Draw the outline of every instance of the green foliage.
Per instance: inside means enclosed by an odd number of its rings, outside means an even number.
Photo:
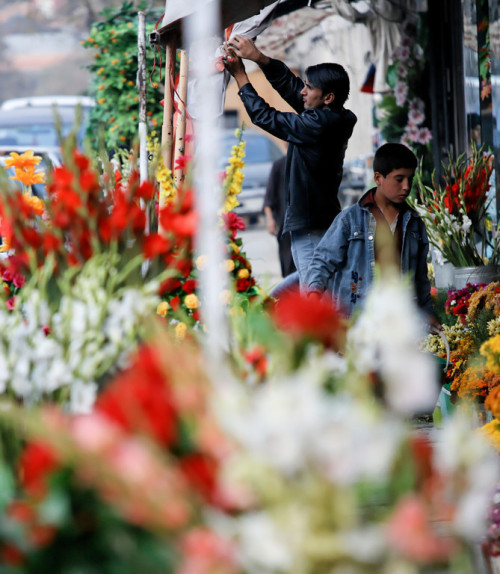
[[[138,11],[146,9],[143,3],[136,5],[132,2],[125,2],[119,10],[106,9],[102,13],[103,21],[94,23],[91,29],[91,36],[83,43],[84,47],[94,51],[94,62],[88,66],[91,74],[91,94],[96,98],[96,106],[91,110],[88,135],[94,148],[98,148],[98,136],[103,133],[108,149],[123,147],[130,148],[138,133],[139,96],[136,85],[138,66],[137,55]],[[163,112],[161,102],[162,97],[158,84],[153,82],[154,89],[149,83],[147,91],[147,112],[151,128],[161,124]],[[161,7],[146,11],[146,38],[162,14]],[[155,68],[155,53],[150,49],[146,53],[146,66],[149,74]],[[156,65],[159,81],[159,64]]]

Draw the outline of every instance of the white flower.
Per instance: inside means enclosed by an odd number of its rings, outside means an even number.
[[[499,481],[500,471],[500,465],[496,454],[483,436],[472,428],[471,417],[458,411],[456,415],[446,421],[435,447],[434,463],[437,470],[443,473],[445,479],[451,488],[453,484],[459,484],[461,489],[457,503],[457,508],[453,521],[453,526],[456,532],[472,541],[477,541],[485,534],[487,515],[495,485]]]
[[[84,382],[80,380],[75,380],[71,386],[70,409],[72,413],[83,414],[87,414],[91,412],[97,396],[97,392],[98,388],[96,383],[92,382]]]
[[[261,512],[247,513],[235,523],[238,542],[237,546],[244,568],[251,574],[259,574],[265,572],[289,572],[293,565],[293,552],[281,532],[268,513]]]
[[[419,351],[419,342],[425,338],[425,331],[423,319],[416,307],[412,297],[410,286],[405,284],[395,274],[375,281],[367,297],[362,313],[348,334],[348,351],[354,362],[356,369],[365,374],[373,372],[379,373],[384,382],[386,399],[391,407],[397,412],[405,415],[430,410],[436,403],[438,391],[437,380],[437,371],[433,358]]]

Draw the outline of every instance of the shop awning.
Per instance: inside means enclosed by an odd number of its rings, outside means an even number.
[[[165,46],[170,31],[179,28],[179,25],[182,20],[197,10],[215,0],[166,0],[165,12],[161,27],[150,36],[150,41],[155,44]],[[264,8],[276,2],[276,0],[219,0],[221,13],[221,28],[224,29],[237,22],[240,22],[259,13]],[[273,15],[277,18],[304,7],[319,4],[323,0],[281,0],[277,6]]]

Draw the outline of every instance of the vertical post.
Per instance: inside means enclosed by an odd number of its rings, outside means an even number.
[[[163,119],[161,147],[162,145],[162,153],[164,164],[167,169],[172,169],[172,153],[173,131],[173,100],[172,81],[175,69],[175,33],[172,31],[169,36],[166,48],[166,66],[165,73]],[[162,207],[161,202],[159,207]]]
[[[138,64],[137,85],[139,96],[139,155],[140,179],[141,183],[148,179],[148,164],[147,141],[146,104],[146,55],[145,32],[145,12],[139,10],[138,15]]]
[[[214,40],[219,32],[219,0],[215,0],[202,5],[186,20],[187,44],[190,48],[190,56],[191,66],[200,96],[197,109],[196,144],[194,155],[194,184],[200,221],[198,227],[196,242],[197,253],[207,256],[207,265],[200,271],[200,281],[203,319],[207,328],[207,334],[203,341],[205,355],[209,366],[216,376],[224,366],[223,354],[228,341],[228,325],[224,307],[221,303],[221,294],[227,283],[227,274],[222,266],[224,237],[219,221],[219,213],[222,207],[223,195],[221,186],[217,176],[217,165],[219,157],[219,143],[217,117],[221,94],[215,89],[212,81],[213,73],[213,63],[210,57],[210,52],[214,47]]]
[[[174,183],[176,187],[184,180],[184,169],[175,169],[176,161],[179,157],[184,155],[185,151],[186,114],[186,109],[185,107],[187,95],[187,78],[188,60],[186,50],[180,50],[180,68],[178,88],[178,95],[179,99],[177,111],[177,117],[175,133],[174,160]]]

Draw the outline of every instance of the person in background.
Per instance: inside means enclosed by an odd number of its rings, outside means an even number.
[[[269,233],[277,237],[280,263],[282,277],[285,278],[296,270],[291,251],[291,242],[289,234],[282,234],[286,201],[285,179],[286,155],[274,162],[267,183],[263,207],[265,216],[266,228]]]
[[[239,90],[239,95],[252,122],[272,135],[288,142],[285,182],[286,190],[286,208],[283,233],[290,233],[293,258],[303,285],[315,248],[336,216],[341,210],[338,194],[346,148],[358,118],[343,106],[349,94],[349,78],[344,68],[337,63],[325,63],[307,67],[305,80],[299,78],[282,62],[268,57],[257,48],[252,40],[236,34],[225,47],[225,67],[235,79]],[[256,62],[272,86],[296,112],[281,112],[271,107],[257,94],[247,75],[242,58]]]
[[[472,146],[475,145],[475,147],[479,149],[482,143],[481,138],[481,120],[480,116],[476,113],[471,113],[467,115],[468,133],[468,152],[469,158],[472,154]]]
[[[319,296],[326,291],[331,279],[333,279],[332,295],[348,316],[362,305],[373,281],[375,265],[384,233],[393,235],[396,252],[396,260],[402,274],[411,274],[417,305],[426,313],[430,328],[440,329],[441,325],[434,313],[431,295],[431,288],[427,273],[427,259],[429,244],[425,226],[421,218],[406,202],[411,189],[413,177],[417,166],[417,158],[409,148],[400,143],[386,143],[376,151],[373,162],[374,179],[376,186],[365,193],[357,203],[341,212],[335,219],[316,249],[307,278],[307,289],[309,296]]]

